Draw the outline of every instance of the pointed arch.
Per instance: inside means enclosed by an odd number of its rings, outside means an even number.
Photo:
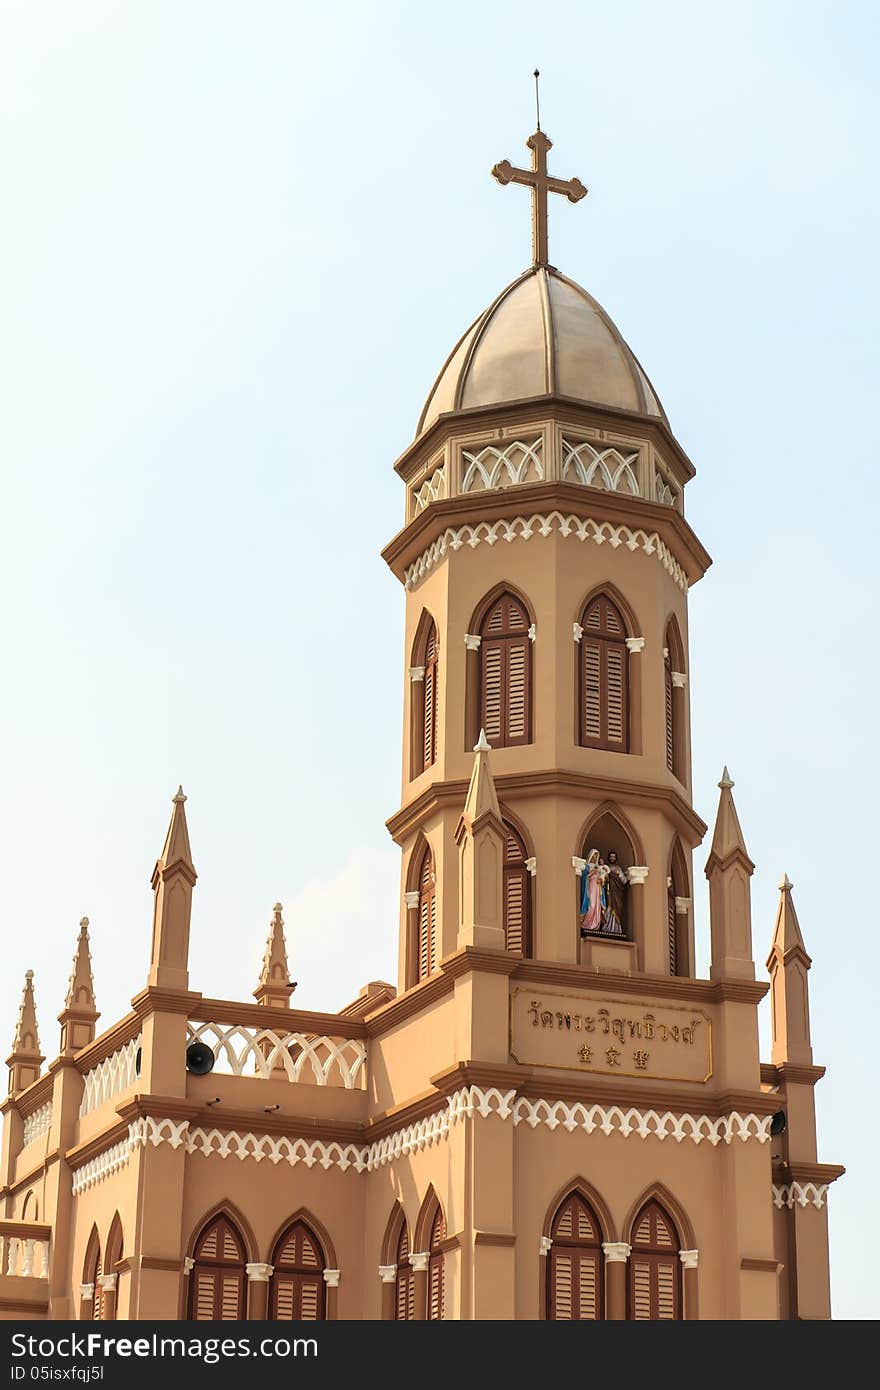
[[[253,1229],[240,1207],[229,1199],[224,1199],[211,1206],[194,1226],[187,1251],[190,1258],[194,1255],[196,1243],[201,1232],[217,1215],[226,1215],[235,1226],[244,1241],[246,1262],[258,1262],[260,1247],[257,1242]]]
[[[623,1239],[631,1243],[632,1233],[637,1216],[644,1206],[651,1201],[656,1201],[669,1213],[678,1232],[683,1248],[690,1249],[697,1249],[697,1242],[693,1226],[685,1208],[676,1196],[663,1183],[656,1181],[645,1188],[631,1206],[622,1227]]]
[[[444,1244],[446,1237],[446,1222],[442,1205],[432,1185],[430,1185],[422,1205],[416,1225],[416,1253],[428,1254],[427,1271],[427,1320],[443,1320],[445,1316],[445,1259]]]
[[[518,824],[507,811],[502,810],[503,829],[505,833],[503,875],[503,919],[506,949],[529,958],[533,955],[533,914],[534,900],[532,875],[527,866],[531,856],[525,837]]]
[[[629,1266],[627,1315],[630,1320],[683,1320],[682,1264],[680,1259],[681,1239],[676,1224],[667,1207],[655,1197],[651,1197],[636,1214],[630,1229],[629,1243],[631,1247]]]
[[[485,730],[488,741],[495,748],[526,745],[532,742],[532,687],[534,618],[532,606],[526,596],[515,586],[505,581],[500,583],[483,596],[471,619],[469,637],[479,639],[475,649],[469,644],[466,693],[466,747],[472,747],[481,728]]]
[[[407,1226],[405,1211],[399,1199],[395,1199],[390,1212],[386,1226],[381,1248],[382,1254],[382,1263],[386,1265],[393,1263],[398,1244],[401,1226]]]
[[[631,863],[645,864],[645,852],[643,843],[632,822],[618,804],[610,800],[606,800],[594,809],[586,819],[579,835],[575,852],[579,854],[588,841],[602,837],[602,832],[610,833],[613,839],[620,842],[607,846],[632,855]],[[605,846],[595,845],[601,850]]]
[[[578,1193],[593,1210],[599,1222],[603,1242],[617,1240],[615,1223],[610,1209],[605,1200],[596,1188],[580,1175],[559,1188],[547,1207],[542,1232],[544,1236],[550,1237],[552,1223],[557,1211],[568,1196]]]
[[[21,1213],[21,1220],[35,1222],[39,1221],[39,1207],[35,1191],[32,1187],[26,1193],[23,1203]]]
[[[103,1315],[103,1290],[99,1279],[103,1272],[101,1244],[97,1225],[93,1224],[87,1244],[83,1267],[82,1284],[92,1288],[91,1303],[86,1305],[88,1310],[85,1316],[93,1320],[101,1320]]]
[[[396,1267],[394,1309],[394,1320],[414,1320],[414,1272],[409,1258],[412,1252],[405,1212],[400,1202],[396,1200],[390,1215],[383,1243],[383,1265]]]
[[[591,850],[598,850],[600,861],[612,863],[612,855],[616,855],[616,863],[623,870],[645,862],[643,845],[630,821],[615,803],[605,802],[594,810],[585,823],[576,843],[575,855],[582,860],[588,860]],[[632,889],[624,884],[609,904],[615,911],[615,919],[608,918],[607,934],[624,940],[638,940],[640,933],[640,919],[632,899]],[[578,923],[584,912],[584,880],[582,875],[576,879],[575,908]],[[605,933],[605,919],[603,915],[603,924],[599,934]]]
[[[602,1223],[582,1184],[577,1181],[566,1189],[551,1210],[547,1235],[551,1243],[546,1259],[545,1319],[550,1320],[604,1320],[604,1263],[603,1246],[604,1232]]]
[[[686,743],[684,727],[685,713],[684,690],[685,662],[684,647],[677,618],[673,613],[667,621],[664,636],[664,705],[665,757],[667,769],[683,784],[686,780]]]
[[[580,632],[578,662],[578,741],[582,746],[624,753],[630,751],[630,655],[626,640],[631,635],[624,612],[606,585],[590,596],[582,607],[578,621]]]
[[[594,601],[601,596],[607,597],[615,606],[622,616],[624,622],[625,636],[632,637],[641,635],[642,629],[636,610],[624,592],[610,581],[604,581],[592,588],[581,602],[573,617],[580,622],[582,613],[587,611]]]
[[[413,961],[415,982],[425,979],[436,972],[439,962],[439,951],[436,888],[436,869],[433,851],[426,842],[419,865],[417,883],[418,905],[415,923],[417,938],[414,944]]]
[[[187,1316],[189,1320],[243,1320],[247,1314],[247,1284],[246,1265],[248,1261],[247,1243],[241,1227],[232,1214],[230,1204],[224,1202],[202,1221],[192,1241],[190,1257],[193,1262],[190,1270]]]
[[[439,685],[439,632],[436,622],[427,609],[423,609],[417,626],[412,648],[410,671],[411,779],[417,777],[437,760],[437,712]]]
[[[690,917],[689,906],[691,895],[687,861],[679,838],[676,834],[671,845],[667,883],[667,911],[668,961],[669,973],[673,976],[688,976],[690,972]],[[679,909],[685,904],[689,904],[683,911]]]
[[[106,1244],[105,1264],[107,1273],[114,1273],[116,1264],[123,1258],[123,1230],[120,1216],[117,1209],[112,1219]]]
[[[316,1231],[317,1222],[302,1209],[282,1229],[272,1246],[270,1260],[273,1270],[270,1278],[268,1316],[270,1320],[319,1321],[326,1318],[326,1291],[324,1277],[324,1268],[336,1268],[335,1264],[328,1264],[327,1248]]]

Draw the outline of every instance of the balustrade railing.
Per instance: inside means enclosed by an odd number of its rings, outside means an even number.
[[[83,1117],[134,1083],[138,1075],[138,1056],[141,1046],[141,1036],[131,1039],[85,1073],[83,1094],[79,1114]]]
[[[366,1045],[361,1039],[308,1034],[304,1032],[279,1030],[242,1023],[226,1024],[214,1020],[205,1022],[191,1021],[189,1028],[189,1042],[203,1042],[215,1053],[215,1071],[238,1076],[270,1077],[325,1086],[339,1086],[346,1089],[362,1089],[365,1083]]]
[[[51,1227],[36,1223],[0,1220],[0,1273],[8,1276],[48,1278],[48,1269]]]

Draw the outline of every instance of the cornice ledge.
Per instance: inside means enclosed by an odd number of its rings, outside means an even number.
[[[125,1015],[75,1054],[74,1061],[79,1070],[84,1073],[128,1042],[136,1037],[142,1022],[142,1016],[133,1011]]]
[[[761,1080],[766,1084],[774,1085],[799,1084],[814,1085],[825,1076],[827,1069],[823,1066],[818,1066],[785,1062],[776,1064],[761,1062]]]
[[[806,1182],[832,1184],[846,1173],[846,1169],[843,1165],[825,1164],[814,1162],[799,1162],[795,1160],[788,1163],[781,1163],[773,1167],[773,1179],[781,1184],[792,1182]]]
[[[206,998],[198,994],[196,1003],[187,1011],[189,1016],[204,1022],[218,1021],[270,1028],[276,1025],[276,1032],[300,1032],[336,1035],[345,1034],[351,1038],[364,1038],[368,1034],[362,1019],[329,1012],[280,1008],[241,1001]]]
[[[509,1248],[516,1246],[517,1237],[515,1233],[495,1232],[478,1230],[474,1232],[474,1245],[497,1246]]]
[[[17,1109],[22,1118],[26,1118],[52,1097],[54,1086],[54,1079],[51,1070],[40,1077],[25,1089],[12,1095],[7,1096],[0,1110],[4,1114],[7,1107]]]
[[[65,1151],[64,1158],[69,1168],[77,1169],[128,1136],[128,1120],[120,1120],[88,1141],[75,1146]]]
[[[257,1132],[274,1136],[361,1145],[364,1141],[365,1125],[363,1121],[335,1120],[331,1117],[319,1119],[304,1115],[288,1114],[268,1114],[262,1111],[200,1108],[197,1114],[190,1119],[190,1132],[195,1128],[206,1128],[239,1133]]]
[[[195,1004],[202,999],[201,992],[163,989],[153,986],[148,986],[131,999],[132,1010],[140,1020],[156,1012],[189,1014]]]
[[[204,1109],[200,1104],[188,1101],[184,1098],[149,1094],[136,1094],[115,1108],[118,1114],[127,1124],[138,1118],[149,1117],[160,1119],[183,1120],[191,1121]]]
[[[532,1069],[513,1063],[487,1063],[476,1061],[461,1061],[431,1076],[430,1080],[437,1095],[448,1096],[463,1088],[473,1086],[509,1090],[518,1089],[534,1075]]]

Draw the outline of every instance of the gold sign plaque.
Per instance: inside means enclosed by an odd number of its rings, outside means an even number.
[[[701,1009],[646,1004],[633,999],[622,1000],[599,994],[565,993],[517,986],[510,995],[510,1049],[512,1060],[520,1064],[578,1071],[584,1074],[616,1075],[699,1083],[707,1082],[712,1074],[712,1021]]]

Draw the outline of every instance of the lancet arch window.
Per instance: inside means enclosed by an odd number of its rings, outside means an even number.
[[[94,1227],[89,1238],[84,1265],[83,1284],[92,1288],[90,1311],[85,1315],[93,1320],[103,1320],[103,1288],[100,1281],[101,1276],[104,1272],[100,1240],[96,1226]]]
[[[325,1319],[324,1251],[318,1238],[306,1221],[298,1219],[279,1237],[272,1255],[273,1273],[270,1280],[269,1299],[269,1319],[274,1320],[312,1321]]]
[[[412,777],[418,776],[437,760],[437,715],[439,668],[439,637],[436,625],[427,613],[423,615],[413,650],[413,662],[410,672],[411,689],[412,749]]]
[[[426,847],[422,859],[419,873],[418,888],[419,894],[417,928],[417,980],[425,979],[436,971],[439,959],[437,924],[436,879],[433,856],[430,847]]]
[[[682,643],[673,619],[666,627],[664,646],[665,758],[667,767],[680,781],[685,781],[684,698],[684,659]]]
[[[396,1251],[396,1264],[397,1268],[395,1286],[395,1320],[414,1320],[414,1274],[410,1261],[410,1247],[406,1219],[402,1220]]]
[[[578,736],[581,745],[621,752],[629,752],[629,670],[626,627],[619,607],[603,592],[589,600],[580,619],[582,634],[579,645]]]
[[[679,1256],[680,1240],[675,1224],[664,1208],[655,1198],[643,1206],[633,1222],[629,1266],[628,1317],[633,1320],[682,1320],[682,1268]]]
[[[479,722],[491,746],[496,748],[528,744],[531,740],[532,662],[531,620],[523,601],[506,590],[491,602],[480,626],[479,669]]]
[[[190,1273],[188,1318],[201,1321],[242,1320],[246,1317],[246,1257],[244,1241],[235,1223],[223,1212],[210,1220],[198,1237],[193,1252],[193,1266]]]
[[[601,1227],[593,1210],[581,1193],[575,1191],[566,1196],[559,1205],[551,1226],[551,1245],[547,1260],[547,1288],[546,1315],[549,1320],[600,1320],[604,1319],[603,1260]]]
[[[506,819],[503,824],[505,835],[503,878],[503,914],[506,950],[530,957],[532,953],[532,880],[527,865],[528,856],[525,844],[518,832]]]
[[[446,1236],[445,1218],[442,1209],[438,1203],[431,1222],[428,1252],[427,1320],[443,1320],[445,1315],[445,1289],[444,1252],[442,1246]]]

